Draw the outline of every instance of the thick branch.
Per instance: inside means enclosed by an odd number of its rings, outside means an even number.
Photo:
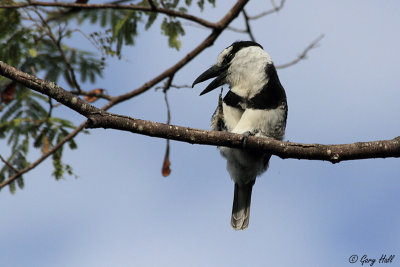
[[[89,104],[51,82],[47,82],[17,70],[0,61],[0,74],[4,76],[12,79],[34,90],[47,95],[78,112],[88,118],[88,128],[108,128],[132,132],[144,135],[197,144],[243,148],[243,136],[239,134],[196,129],[177,126],[131,118],[119,115],[108,113]],[[282,158],[306,159],[311,160],[324,160],[336,163],[340,161],[373,158],[400,157],[400,137],[388,140],[365,142],[359,142],[351,144],[333,145],[311,144],[305,144],[290,142],[284,142],[272,139],[259,137],[254,137],[250,136],[245,144],[247,149],[265,150]]]
[[[323,160],[335,163],[342,161],[349,160],[375,158],[400,157],[400,137],[389,140],[365,142],[359,142],[351,144],[332,145],[312,144],[305,144],[279,141],[274,139],[250,136],[246,142],[246,149],[262,150],[266,150],[282,158],[286,158],[316,160]],[[108,128],[126,131],[150,136],[163,138],[195,144],[233,147],[236,148],[243,148],[243,135],[226,132],[222,132],[203,130],[172,125],[136,119],[108,113],[96,114],[89,117],[89,121],[88,128]]]
[[[110,3],[106,4],[92,4],[72,3],[52,2],[30,1],[27,3],[21,3],[9,5],[0,5],[0,8],[22,8],[31,6],[50,7],[74,8],[77,9],[117,9],[132,10],[148,12],[155,12],[167,15],[181,18],[195,22],[199,24],[208,28],[216,28],[217,26],[216,24],[195,16],[177,11],[171,9],[154,7],[150,6],[150,7],[134,5],[135,4],[123,5]]]

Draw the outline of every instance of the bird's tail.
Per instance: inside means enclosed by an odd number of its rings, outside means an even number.
[[[250,214],[250,209],[252,189],[255,181],[251,181],[250,183],[244,185],[240,185],[235,182],[234,193],[234,197],[232,210],[231,225],[233,229],[238,230],[244,230],[248,227]]]

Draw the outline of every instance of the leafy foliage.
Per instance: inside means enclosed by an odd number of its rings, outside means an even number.
[[[197,3],[197,4],[202,11],[204,8],[205,1],[203,0],[198,0]],[[214,8],[215,6],[215,0],[207,0],[209,3],[213,5]],[[191,0],[188,1],[191,2]]]
[[[45,23],[41,24],[39,20],[32,24],[23,20],[21,11],[14,9],[10,10],[0,9],[0,60],[18,68],[25,72],[33,74],[41,73],[41,76],[50,81],[57,81],[61,78],[74,88],[70,73],[68,68],[68,64],[78,73],[82,82],[88,81],[93,82],[101,75],[103,63],[92,53],[70,47],[62,44],[62,40],[71,34],[71,30],[65,30],[65,27],[55,27],[54,32],[50,32],[50,28]],[[0,171],[0,182],[13,175],[19,170],[23,169],[29,165],[28,158],[29,149],[32,145],[45,153],[64,137],[74,128],[73,124],[67,120],[51,116],[51,106],[47,98],[28,89],[9,81],[3,77],[0,77],[0,91],[1,95],[0,110],[0,138],[7,140],[7,144],[10,148],[10,154],[6,157],[3,150],[1,156],[6,158],[7,164],[2,165]],[[62,149],[59,149],[56,156],[53,155],[54,176],[58,179],[65,173],[72,173],[71,167],[62,163]],[[22,176],[8,186],[13,193],[17,187],[22,188],[24,184]],[[76,148],[75,140],[70,140],[70,148]],[[30,12],[28,16],[32,21],[35,12]],[[0,3],[11,4],[11,1],[0,0]],[[52,33],[59,42],[55,42],[51,37]]]
[[[185,33],[180,21],[174,20],[169,20],[165,17],[161,26],[162,32],[164,35],[168,36],[168,42],[169,46],[175,48],[179,50],[181,46],[181,41],[179,40],[179,36],[184,34]]]
[[[159,16],[158,12],[116,9],[42,8],[32,7],[17,9],[0,9],[0,60],[27,73],[39,76],[49,81],[67,83],[72,91],[79,93],[80,87],[79,82],[86,84],[95,82],[102,74],[106,58],[111,56],[121,58],[123,47],[127,45],[134,45],[140,30],[148,30],[155,24]],[[52,113],[54,106],[49,99],[1,76],[0,77],[0,139],[5,141],[10,149],[8,156],[3,150],[0,155],[4,164],[0,165],[0,183],[4,181],[29,165],[29,153],[32,148],[43,154],[47,153],[75,129],[73,123],[64,118],[54,117]],[[167,38],[169,47],[179,50],[182,45],[180,38],[185,32],[180,20],[174,16],[162,15],[164,17],[159,22],[161,33]],[[149,0],[141,0],[134,4],[139,6],[160,8],[174,10],[185,13],[192,4],[193,0],[153,0],[151,6]],[[60,179],[66,174],[73,174],[71,166],[62,161],[64,146],[52,153],[53,170],[52,174],[56,179]],[[69,44],[77,45],[69,40],[76,35],[85,36],[96,48],[92,53]],[[24,184],[23,176],[21,176],[9,185],[10,192],[15,192],[16,188],[23,188]],[[69,139],[68,144],[70,149],[76,149],[77,145],[74,139]],[[197,0],[197,6],[203,11],[206,0]],[[11,5],[16,3],[12,0],[0,0],[0,4]],[[90,33],[83,33],[82,28],[97,29]],[[215,5],[215,0],[207,0],[208,4]],[[98,100],[94,96],[93,101]]]
[[[79,24],[88,21],[92,24],[99,24],[101,27],[106,29],[106,33],[113,33],[108,37],[106,37],[101,40],[107,40],[107,45],[100,48],[108,55],[121,57],[121,52],[123,45],[133,45],[134,41],[138,34],[138,25],[144,23],[144,29],[147,30],[154,24],[158,16],[158,12],[146,12],[130,10],[84,10],[77,18]],[[168,39],[168,45],[172,48],[179,50],[181,46],[180,36],[184,35],[185,33],[180,21],[173,17],[168,16],[164,18],[161,24],[161,31]],[[192,0],[179,1],[181,0],[166,0],[164,1],[153,1],[156,7],[160,7],[168,9],[177,10],[186,14],[188,8],[192,4]],[[203,10],[205,2],[204,0],[200,0],[196,2],[200,9]],[[149,1],[145,0],[136,5],[150,7]],[[208,0],[209,3],[215,6],[215,0]],[[183,1],[184,5],[178,5]],[[99,31],[97,36],[101,35]],[[95,38],[97,43],[99,39]]]
[[[12,10],[0,9],[0,39],[1,39],[5,37],[15,31],[21,20],[21,18],[20,14],[16,9]],[[14,1],[6,0],[1,0],[0,3],[3,4],[12,4],[13,2]]]
[[[6,177],[14,175],[17,170],[21,170],[29,165],[27,158],[30,146],[30,141],[33,140],[33,147],[41,149],[42,153],[46,153],[72,130],[75,128],[73,124],[67,120],[51,117],[49,111],[43,107],[49,100],[45,97],[21,86],[17,86],[15,100],[11,102],[3,112],[0,118],[0,139],[7,139],[7,143],[11,148],[11,154],[6,160],[13,168],[7,165],[3,166],[0,171],[0,182],[4,181]],[[57,179],[61,178],[65,170],[72,174],[71,167],[62,163],[62,150],[57,150],[57,153],[53,154],[54,177]],[[75,142],[72,138],[68,143],[71,150],[78,147]],[[21,189],[23,186],[23,178],[19,177],[16,182]],[[9,187],[11,192],[15,191],[15,184]]]

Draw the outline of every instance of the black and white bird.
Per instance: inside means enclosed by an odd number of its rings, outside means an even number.
[[[267,137],[282,140],[285,132],[286,122],[288,109],[285,91],[279,80],[276,69],[269,55],[265,52],[260,44],[252,41],[240,41],[234,43],[222,51],[218,57],[217,63],[204,72],[194,81],[193,85],[207,80],[211,78],[216,78],[199,94],[202,95],[227,83],[230,89],[218,106],[212,117],[212,129],[218,131],[226,131],[245,135],[245,139],[250,135],[261,137]],[[240,149],[224,147],[219,147],[220,152],[227,161],[227,169],[234,183],[234,196],[231,221],[231,226],[236,230],[243,230],[247,228],[249,223],[251,196],[253,186],[257,177],[267,170],[271,155],[265,152],[246,149]]]

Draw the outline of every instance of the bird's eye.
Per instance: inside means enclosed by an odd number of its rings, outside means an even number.
[[[233,55],[234,54],[230,53],[226,56],[225,55],[224,62],[225,64],[229,63],[232,59]]]

